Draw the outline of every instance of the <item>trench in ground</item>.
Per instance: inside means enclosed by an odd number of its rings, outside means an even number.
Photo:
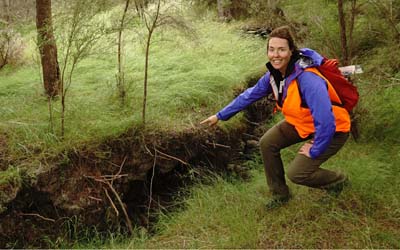
[[[88,147],[69,153],[61,159],[53,162],[49,170],[38,175],[35,181],[20,188],[15,198],[7,204],[7,210],[0,215],[0,248],[20,248],[31,247],[40,248],[53,247],[58,242],[73,241],[82,238],[91,238],[91,233],[130,232],[130,226],[150,229],[157,218],[156,214],[161,210],[167,212],[176,208],[176,197],[195,181],[200,180],[210,172],[238,176],[244,178],[248,175],[248,170],[240,165],[248,155],[257,150],[256,143],[260,134],[265,130],[264,122],[270,117],[271,103],[264,99],[248,107],[245,112],[245,121],[239,126],[228,131],[216,129],[194,129],[166,134],[146,134],[146,136],[130,131],[123,135],[104,142],[95,150]],[[254,79],[249,85],[255,84]]]

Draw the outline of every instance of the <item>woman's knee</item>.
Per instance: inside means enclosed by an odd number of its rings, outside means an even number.
[[[268,132],[261,137],[261,138],[259,142],[259,145],[262,152],[267,152],[265,151],[272,152],[279,152],[280,150],[279,146],[278,145],[275,141],[273,136]]]
[[[261,138],[259,142],[259,143],[261,150],[275,151],[279,151],[280,149],[279,145],[281,144],[282,136],[282,135],[279,130],[278,125],[275,125],[266,132]]]
[[[305,171],[301,168],[290,167],[287,171],[287,176],[289,179],[291,181],[296,184],[306,184],[311,177],[313,173],[309,171]]]

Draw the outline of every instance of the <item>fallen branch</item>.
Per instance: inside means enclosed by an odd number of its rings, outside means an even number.
[[[108,199],[115,212],[117,217],[119,216],[119,212],[111,198],[108,193],[107,189],[105,188],[103,188],[104,192],[105,192],[106,196]]]
[[[122,171],[122,169],[126,161],[127,157],[128,156],[125,156],[122,163],[121,164],[119,168],[119,170],[116,175],[120,175]]]
[[[206,144],[211,145],[215,148],[218,146],[219,147],[230,149],[231,149],[231,147],[226,145],[219,144],[214,142],[210,143],[211,142],[206,142]]]
[[[152,200],[153,183],[155,172],[156,163],[157,157],[157,151],[154,145],[154,152],[155,150],[153,165],[152,170],[152,174],[150,182],[149,200],[149,203],[147,209],[147,221],[150,221],[150,211]]]
[[[114,195],[118,201],[125,217],[128,228],[131,235],[133,234],[133,230],[132,223],[129,217],[123,202],[122,201],[119,195],[112,185],[112,181],[111,184],[108,179],[103,176],[100,176],[100,178],[91,176],[86,176],[84,177],[89,178],[107,185]],[[108,193],[107,189],[103,187],[104,190],[107,197],[115,211],[117,215],[118,217],[119,215],[119,213],[117,208]],[[111,181],[114,180],[113,178]],[[122,163],[121,167],[123,165]]]
[[[169,158],[177,161],[185,165],[190,165],[190,164],[180,159],[173,156],[167,154],[160,151],[155,148],[154,147],[155,152],[157,152],[164,156],[168,157]]]
[[[46,221],[49,221],[54,223],[57,221],[53,220],[55,219],[47,218],[39,214],[35,213],[18,213],[18,215],[27,216],[33,216],[37,217]]]
[[[106,180],[109,181],[113,182],[115,180],[123,177],[127,177],[128,175],[129,174],[125,174],[121,175],[109,175],[97,176],[99,177],[95,176],[90,176],[84,175],[84,177],[91,179],[92,179],[98,182],[102,182]]]
[[[132,223],[128,215],[124,205],[119,195],[113,187],[111,183],[107,181],[103,182],[106,183],[109,187],[113,193],[116,197],[123,211],[126,221],[127,225],[131,235],[133,235],[133,230]]]
[[[122,174],[118,175],[119,174],[115,175],[104,175],[99,177],[112,181],[123,177],[127,177],[128,175],[129,174],[124,174],[120,175]]]
[[[148,149],[147,145],[145,144],[144,146],[147,152],[152,156],[154,156],[152,152]]]
[[[102,199],[91,196],[88,196],[88,198],[95,200],[100,202],[103,201]]]

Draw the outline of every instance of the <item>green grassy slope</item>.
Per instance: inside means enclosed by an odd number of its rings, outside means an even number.
[[[126,248],[205,248],[209,249],[232,248],[383,248],[400,248],[400,176],[398,165],[400,161],[400,144],[396,135],[400,130],[397,125],[398,115],[388,116],[386,110],[391,109],[394,114],[398,113],[394,108],[400,100],[400,87],[382,88],[371,93],[371,82],[368,76],[358,82],[365,84],[360,89],[361,95],[360,110],[366,109],[361,124],[362,138],[357,143],[351,138],[341,151],[327,162],[324,167],[341,170],[348,174],[352,184],[337,198],[328,197],[323,191],[288,183],[295,197],[288,204],[276,210],[268,211],[264,207],[266,199],[269,197],[261,160],[256,153],[254,160],[245,163],[253,169],[251,180],[245,182],[228,180],[218,177],[212,178],[212,184],[199,184],[190,190],[190,195],[182,198],[182,208],[172,214],[160,214],[160,220],[156,225],[156,234],[151,236],[139,229],[138,234],[130,238],[116,238],[105,243],[99,238],[89,239],[88,245],[80,243],[76,247],[101,247],[117,249]],[[283,160],[286,165],[298,151],[300,145],[295,145],[282,151]]]
[[[399,120],[400,88],[389,80],[379,80],[368,72],[358,82],[360,87],[361,139],[358,143],[350,140],[339,154],[326,163],[328,168],[341,169],[349,175],[352,183],[338,199],[326,199],[324,192],[290,184],[295,198],[285,206],[275,211],[265,211],[264,202],[269,197],[259,157],[247,164],[252,166],[253,178],[247,182],[229,181],[216,177],[211,185],[199,185],[190,190],[190,195],[184,198],[182,209],[172,214],[160,214],[156,235],[150,235],[139,229],[137,235],[128,239],[118,235],[106,243],[96,238],[87,239],[90,244],[78,243],[76,248],[286,248],[400,248],[400,211],[399,207],[400,179],[399,169],[400,153],[399,139],[400,133]],[[8,157],[30,163],[35,158],[54,154],[78,144],[98,141],[105,137],[119,134],[140,121],[143,68],[143,49],[132,42],[127,48],[127,78],[130,83],[127,105],[121,108],[115,92],[115,55],[111,52],[85,59],[79,67],[67,99],[67,132],[65,141],[61,142],[56,135],[49,133],[47,104],[42,95],[39,74],[35,65],[27,65],[21,68],[8,68],[0,72],[0,138],[6,137]],[[173,31],[157,38],[152,51],[149,87],[148,125],[154,129],[181,129],[191,126],[229,102],[233,96],[232,89],[244,85],[246,77],[262,71],[265,58],[264,41],[239,35],[235,26],[211,22],[195,23],[199,39],[194,42],[177,36]],[[18,165],[0,173],[1,180],[20,181]],[[298,145],[283,151],[283,157],[286,164],[297,153]],[[372,69],[380,66],[380,60],[365,61],[365,68]],[[59,104],[55,104],[55,118],[59,115]],[[294,5],[293,12],[300,10]],[[324,37],[321,32],[319,39]]]
[[[284,207],[271,211],[265,210],[264,203],[269,196],[260,160],[255,161],[256,168],[253,173],[253,179],[249,182],[232,183],[216,177],[214,185],[201,185],[193,189],[190,196],[184,200],[184,209],[171,215],[163,215],[158,225],[159,229],[157,235],[146,240],[138,236],[124,243],[106,245],[113,248],[283,248],[400,248],[400,230],[399,189],[400,185],[398,167],[400,147],[383,145],[372,143],[355,143],[351,140],[337,156],[328,161],[325,166],[329,168],[341,169],[349,175],[352,184],[342,194],[339,198],[329,198],[321,191],[307,188],[289,183],[295,197]],[[285,161],[291,160],[299,147],[292,147],[284,152]]]
[[[64,150],[86,142],[96,143],[109,136],[116,136],[141,122],[141,116],[143,92],[143,77],[144,51],[138,41],[126,39],[126,60],[125,71],[128,90],[126,105],[120,107],[115,84],[116,60],[115,48],[87,58],[79,64],[66,99],[66,133],[64,141],[59,140],[60,122],[60,100],[55,100],[52,104],[54,108],[54,134],[50,130],[48,103],[43,93],[38,65],[31,62],[20,68],[7,68],[0,72],[0,134],[5,134],[10,155],[12,159],[25,158],[28,153],[34,158],[38,154],[55,155]],[[197,40],[180,36],[175,30],[168,30],[156,34],[151,49],[151,53],[148,85],[147,127],[153,130],[179,130],[193,126],[197,126],[200,120],[217,111],[219,107],[230,101],[233,96],[231,89],[245,85],[247,77],[262,72],[265,58],[263,41],[252,37],[241,36],[234,27],[214,22],[192,23],[197,31]],[[29,48],[31,54],[34,48]]]
[[[365,72],[357,81],[361,97],[359,105],[361,139],[357,142],[351,139],[340,152],[323,166],[334,169],[340,169],[349,175],[352,185],[345,189],[340,198],[329,198],[321,191],[289,183],[295,198],[278,210],[268,211],[264,210],[264,203],[269,196],[260,158],[247,163],[253,167],[253,178],[247,182],[230,181],[217,177],[211,185],[199,185],[190,190],[190,195],[182,200],[183,208],[172,214],[160,214],[156,235],[149,235],[141,230],[133,237],[113,240],[106,243],[96,238],[87,245],[80,246],[115,248],[205,248],[209,249],[222,248],[388,248],[400,248],[400,174],[399,170],[400,154],[400,129],[399,122],[400,88],[398,82],[399,74],[396,66],[398,51],[396,46],[389,46],[365,51],[355,58],[355,62],[363,65]],[[317,13],[326,13],[321,15],[323,27],[309,23],[307,37],[303,45],[320,48],[323,53],[330,56],[340,53],[336,24],[334,2],[329,2],[329,6],[317,1],[306,1],[314,7],[310,8],[305,4],[289,4],[284,11],[299,21],[305,14],[307,22],[312,22]],[[355,31],[360,39],[356,41],[362,50],[366,46],[378,46],[366,30],[360,29]],[[294,146],[282,152],[284,162],[288,163],[296,153],[299,146]],[[363,25],[367,18],[372,18],[365,15],[358,25]],[[390,56],[394,60],[387,60]]]

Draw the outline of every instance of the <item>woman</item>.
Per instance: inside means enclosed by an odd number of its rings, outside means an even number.
[[[349,135],[350,127],[350,118],[348,112],[343,108],[332,103],[341,103],[335,91],[329,82],[314,68],[322,63],[323,58],[313,50],[305,49],[298,50],[294,44],[294,40],[287,25],[272,31],[269,36],[267,49],[269,61],[266,65],[269,71],[260,79],[255,86],[246,90],[223,109],[201,122],[201,124],[216,125],[219,120],[227,120],[252,103],[271,93],[275,96],[277,108],[282,111],[285,119],[274,126],[263,135],[260,141],[260,147],[264,165],[267,182],[273,198],[267,202],[267,208],[277,207],[287,202],[291,197],[285,178],[284,169],[280,154],[281,149],[300,142],[308,141],[300,149],[298,153],[287,169],[287,176],[294,183],[310,187],[325,189],[330,193],[338,195],[348,181],[344,174],[320,168],[321,164],[337,153],[345,143]]]

